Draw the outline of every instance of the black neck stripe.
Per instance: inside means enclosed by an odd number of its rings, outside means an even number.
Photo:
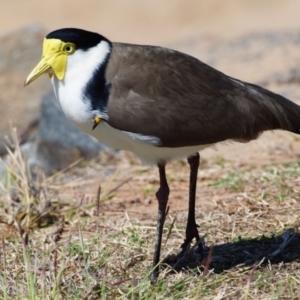
[[[107,83],[106,80],[105,74],[107,65],[109,60],[110,53],[108,53],[105,59],[105,61],[100,64],[94,72],[91,78],[84,89],[84,94],[85,98],[89,99],[91,104],[91,108],[94,112],[94,110],[98,110],[102,112],[106,112],[108,100],[110,92],[111,87],[111,83]]]

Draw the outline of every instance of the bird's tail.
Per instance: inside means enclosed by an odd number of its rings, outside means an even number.
[[[254,132],[261,132],[266,130],[270,130],[279,129],[286,130],[300,135],[300,106],[284,97],[280,95],[258,86],[250,84],[247,84],[247,90],[248,98],[251,102],[252,109],[252,128],[255,127]]]

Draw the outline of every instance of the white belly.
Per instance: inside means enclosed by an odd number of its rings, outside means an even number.
[[[103,121],[101,121],[97,127],[93,131],[92,129],[93,123],[74,123],[77,127],[88,134],[93,136],[100,141],[109,146],[118,149],[123,150],[130,151],[137,155],[141,160],[144,163],[153,165],[163,161],[165,162],[179,158],[186,157],[213,145],[204,145],[174,148],[160,147],[155,146],[143,141],[134,138],[125,132],[123,132],[112,127]]]

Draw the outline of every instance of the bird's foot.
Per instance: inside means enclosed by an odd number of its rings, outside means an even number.
[[[199,235],[198,230],[197,228],[200,227],[196,224],[192,225],[194,226],[188,226],[186,230],[186,238],[181,246],[181,250],[182,249],[179,255],[182,256],[190,250],[190,245],[193,239],[195,238],[196,240],[196,244],[192,247],[197,249],[196,250],[201,256],[205,248],[204,247],[202,241],[202,240]]]

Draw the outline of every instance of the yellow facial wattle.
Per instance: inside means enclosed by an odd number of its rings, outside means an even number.
[[[27,85],[43,74],[47,72],[52,69],[55,75],[59,80],[63,80],[66,71],[67,61],[67,56],[71,54],[75,51],[75,45],[72,43],[66,43],[58,39],[46,39],[45,37],[43,44],[43,52],[41,61],[38,64],[32,71],[27,78],[24,85]]]

